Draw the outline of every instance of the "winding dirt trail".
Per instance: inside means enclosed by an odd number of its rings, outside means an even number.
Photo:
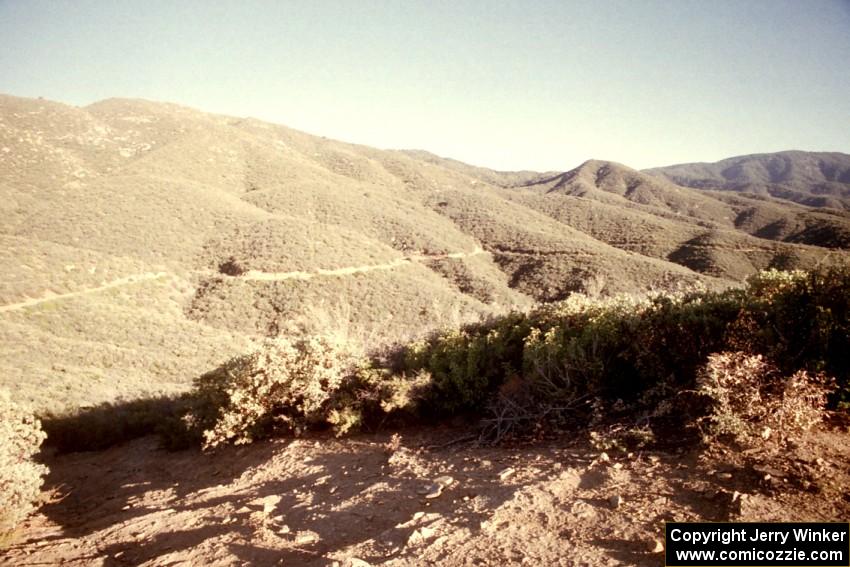
[[[444,254],[430,255],[421,254],[406,256],[386,263],[333,269],[318,269],[314,272],[297,271],[285,272],[266,272],[254,270],[250,270],[236,277],[243,280],[260,281],[280,281],[293,279],[306,280],[323,276],[343,276],[381,270],[391,270],[410,263],[444,259],[457,259],[475,256],[488,253],[479,246],[470,252],[457,252]],[[99,292],[109,289],[160,278],[167,276],[168,272],[147,272],[123,277],[102,285],[77,291],[59,294],[48,292],[41,297],[28,299],[23,301],[0,306],[0,313],[8,312],[33,306],[50,301],[66,299]],[[199,270],[199,273],[212,273],[206,270]]]
[[[23,301],[0,306],[0,313],[17,310],[33,306],[50,301],[66,299],[99,292],[109,289],[128,285],[145,281],[159,279],[168,275],[166,272],[147,272],[143,273],[122,277],[102,285],[77,291],[59,294],[48,292],[41,297],[28,299]]]
[[[249,270],[235,277],[246,280],[257,281],[280,281],[293,279],[306,280],[323,276],[343,276],[373,271],[390,270],[415,262],[422,262],[432,260],[465,258],[488,253],[483,249],[477,246],[472,252],[460,252],[432,255],[419,254],[402,257],[387,263],[332,269],[318,269],[314,272],[299,271],[285,272],[266,272],[255,270]]]

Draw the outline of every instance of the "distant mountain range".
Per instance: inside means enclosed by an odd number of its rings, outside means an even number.
[[[845,210],[850,209],[850,155],[839,153],[787,151],[775,153],[733,157],[714,163],[699,163],[683,164],[645,170],[649,174],[665,178],[679,185],[701,189],[712,189],[768,196],[813,207],[828,207]]]
[[[114,98],[81,108],[48,101],[0,96],[0,238],[6,269],[0,279],[0,381],[43,409],[185,389],[192,379],[265,336],[337,329],[370,346],[415,337],[432,330],[582,292],[597,295],[698,284],[715,288],[733,285],[761,268],[804,268],[848,262],[850,246],[850,155],[792,152],[731,158],[715,164],[678,165],[641,172],[615,162],[591,160],[568,172],[499,172],[417,151],[386,151],[326,139],[257,120],[207,114],[176,105]]]

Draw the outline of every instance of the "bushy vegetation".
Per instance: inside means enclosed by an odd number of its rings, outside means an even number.
[[[308,427],[331,423],[340,433],[402,410],[430,420],[460,414],[489,415],[501,433],[547,422],[561,424],[589,423],[601,414],[659,417],[659,423],[677,419],[676,427],[701,425],[718,434],[739,431],[739,437],[752,433],[747,427],[805,426],[827,393],[825,376],[834,376],[833,402],[841,405],[850,400],[850,382],[845,353],[850,347],[847,316],[850,303],[850,272],[832,270],[816,273],[767,271],[751,278],[745,287],[721,292],[695,291],[595,299],[579,294],[527,314],[516,313],[436,334],[427,339],[403,345],[383,356],[358,360],[324,339],[276,342],[200,378],[196,393],[212,411],[202,422],[208,447],[231,439],[241,443],[271,431],[274,423],[296,433]],[[701,404],[679,405],[679,412],[666,411],[682,392],[696,392],[709,399]],[[762,420],[742,412],[758,397]],[[731,403],[742,396],[751,396],[742,407]]]
[[[6,539],[19,522],[35,509],[40,496],[40,491],[47,468],[33,460],[45,437],[38,420],[26,409],[12,402],[5,391],[0,390],[0,538]]]
[[[217,369],[201,376],[196,382],[197,401],[194,408],[185,417],[187,424],[203,431],[204,447],[214,447],[225,442],[245,443],[264,435],[272,429],[281,428],[297,433],[320,421],[324,410],[345,379],[352,373],[357,359],[338,336],[305,337],[293,342],[283,339],[269,340],[253,352],[233,359]]]
[[[643,443],[661,431],[692,432],[691,438],[713,439],[728,436],[740,442],[770,428],[780,437],[805,428],[819,415],[824,397],[836,408],[850,408],[850,369],[845,353],[850,351],[850,270],[833,269],[811,273],[767,271],[750,278],[745,286],[720,292],[699,290],[597,299],[578,294],[528,313],[515,313],[448,330],[365,357],[337,335],[269,340],[251,353],[233,359],[196,380],[194,391],[170,406],[171,426],[166,428],[171,446],[183,446],[188,438],[211,448],[227,442],[243,443],[276,433],[299,434],[309,429],[331,427],[338,434],[404,419],[432,421],[462,414],[482,419],[491,438],[543,428],[573,428],[619,421],[617,443]],[[745,413],[758,406],[759,415]]]
[[[784,440],[804,432],[821,420],[822,412],[831,383],[823,374],[812,374],[802,369],[789,376],[784,376],[761,355],[751,355],[741,352],[725,352],[710,355],[709,360],[697,375],[697,393],[707,399],[708,405],[706,415],[699,419],[696,425],[701,427],[705,439],[727,438],[744,446],[774,438]]]

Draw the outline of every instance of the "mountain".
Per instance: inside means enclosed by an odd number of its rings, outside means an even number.
[[[645,172],[680,185],[701,189],[732,191],[760,196],[766,196],[779,200],[790,201],[812,207],[850,210],[850,155],[842,153],[786,151],[777,153],[748,155],[730,158],[714,163],[690,163],[650,169]]]
[[[270,335],[335,330],[370,348],[419,337],[430,331],[566,297],[575,291],[606,295],[694,284],[721,289],[767,267],[802,268],[847,261],[850,240],[850,213],[836,209],[814,208],[770,197],[684,187],[657,172],[641,172],[613,162],[590,161],[568,172],[499,172],[416,151],[387,151],[331,140],[256,120],[208,114],[173,104],[113,98],[81,108],[48,101],[0,95],[0,237],[6,269],[0,279],[0,384],[41,411],[61,412],[103,401],[184,391],[194,378]]]

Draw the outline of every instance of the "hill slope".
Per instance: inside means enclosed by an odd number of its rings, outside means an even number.
[[[207,114],[170,104],[112,98],[81,109],[48,101],[0,96],[0,237],[8,269],[0,279],[1,383],[42,410],[64,411],[102,401],[184,390],[194,377],[271,334],[338,329],[368,347],[418,336],[435,329],[564,297],[573,292],[616,293],[699,283],[713,287],[727,286],[766,266],[803,267],[845,260],[850,228],[846,214],[769,200],[693,189],[610,162],[589,162],[567,173],[497,172],[419,152],[386,151],[334,141],[255,120]]]
[[[757,154],[730,158],[714,163],[690,163],[650,169],[646,173],[666,179],[680,185],[703,189],[713,189],[763,195],[815,207],[827,207],[846,210],[850,208],[850,155],[841,153],[787,151],[769,154]]]

